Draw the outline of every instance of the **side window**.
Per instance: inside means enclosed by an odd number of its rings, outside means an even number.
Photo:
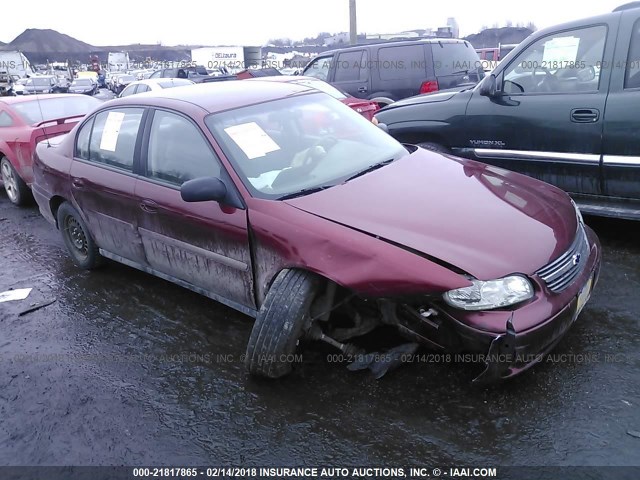
[[[163,71],[159,70],[154,72],[148,77],[151,78],[160,78],[162,76],[162,72]]]
[[[405,45],[407,46],[381,47],[378,52],[378,56],[379,76],[381,80],[393,80],[419,77],[424,79],[425,75],[426,65],[424,50],[424,45]]]
[[[503,91],[508,94],[551,93],[573,93],[599,90],[600,68],[602,62],[607,32],[607,26],[594,26],[546,36],[538,40],[521,53],[504,71]]]
[[[624,88],[640,88],[640,19],[634,23],[628,54],[626,67]]]
[[[363,54],[362,50],[358,51],[352,52],[345,52],[338,55],[336,66],[334,81],[348,81],[359,80]]]
[[[150,89],[147,85],[143,84],[139,84],[138,87],[136,94],[137,92],[137,94],[146,92],[150,90]]]
[[[138,108],[120,108],[102,112],[96,115],[90,140],[89,153],[89,161],[100,163],[132,171],[135,146],[144,109]]]
[[[13,125],[13,121],[11,117],[8,113],[4,111],[0,111],[0,127],[9,127]]]
[[[186,181],[201,177],[221,176],[221,165],[208,142],[198,128],[190,121],[179,115],[159,110],[155,112],[151,128],[148,148],[147,173],[149,177],[164,181],[179,186]]]
[[[89,160],[89,145],[92,127],[93,127],[94,120],[93,118],[82,126],[76,138],[75,152],[74,155],[76,158],[80,158],[85,160]]]
[[[324,81],[327,80],[333,57],[331,56],[314,59],[304,70],[304,74],[302,75],[320,79]]]

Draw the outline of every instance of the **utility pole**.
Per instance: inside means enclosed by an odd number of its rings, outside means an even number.
[[[350,29],[350,45],[357,45],[357,33],[356,10],[356,0],[349,0],[349,7]]]

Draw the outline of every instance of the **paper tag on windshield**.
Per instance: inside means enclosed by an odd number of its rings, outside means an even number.
[[[565,62],[576,62],[580,39],[577,37],[561,37],[559,38],[555,38],[545,43],[544,46],[543,63]]]
[[[122,112],[110,112],[105,123],[99,148],[102,150],[114,152],[116,148],[118,137],[122,123],[126,114]]]
[[[266,154],[281,149],[278,145],[259,125],[254,122],[250,122],[225,128],[225,131],[247,156],[249,159],[253,159],[265,156]]]

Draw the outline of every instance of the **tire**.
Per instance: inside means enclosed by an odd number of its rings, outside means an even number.
[[[440,153],[451,154],[451,151],[446,147],[440,144],[433,142],[426,142],[422,143],[419,143],[418,146],[424,149]]]
[[[33,199],[31,191],[27,185],[18,174],[13,166],[6,157],[2,157],[0,161],[0,169],[5,190],[10,201],[17,206],[23,206],[31,203]]]
[[[77,211],[70,203],[64,202],[60,206],[57,212],[57,217],[58,227],[62,235],[65,244],[74,264],[82,269],[91,270],[97,268],[103,264],[104,258],[99,254],[99,250],[86,225]]]
[[[292,371],[294,363],[292,357],[305,330],[310,326],[309,309],[318,289],[319,279],[310,272],[299,270],[283,270],[278,275],[273,283],[259,312],[248,343],[245,360],[245,366],[250,374],[273,379],[283,377]]]

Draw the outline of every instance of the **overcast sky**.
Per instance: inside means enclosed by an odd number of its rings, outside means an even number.
[[[272,38],[285,38],[300,39],[323,32],[349,31],[348,0],[221,0],[206,2],[196,0],[160,1],[156,3],[131,1],[123,3],[66,3],[66,8],[55,8],[51,0],[30,0],[13,14],[4,9],[0,31],[0,41],[7,43],[28,28],[51,28],[93,45],[111,45],[160,42],[164,45],[192,44],[217,45],[262,45]],[[459,24],[461,37],[478,32],[482,26],[491,27],[495,22],[502,26],[509,20],[514,24],[532,22],[540,28],[575,19],[608,12],[627,0],[599,0],[590,2],[583,0],[483,0],[357,0],[358,33],[393,33],[409,29],[438,27],[446,24],[447,17],[454,17]]]

